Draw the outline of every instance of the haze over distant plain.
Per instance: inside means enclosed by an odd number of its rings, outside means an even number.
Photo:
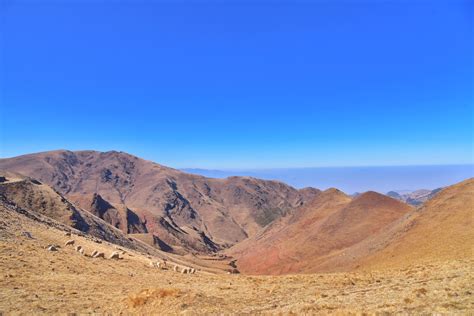
[[[211,170],[187,168],[181,170],[209,177],[222,178],[230,176],[250,176],[265,179],[282,181],[297,188],[312,187],[323,189],[334,187],[350,194],[357,192],[374,191],[385,193],[393,190],[397,191],[425,189],[434,189],[454,184],[461,181],[474,176],[474,165],[434,165],[430,166],[403,166],[349,167],[291,168],[269,169]]]

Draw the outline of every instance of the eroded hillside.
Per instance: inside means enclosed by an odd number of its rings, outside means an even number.
[[[0,159],[0,169],[17,172],[36,179],[50,186],[85,209],[90,211],[125,232],[156,234],[163,242],[172,247],[174,252],[184,254],[190,251],[211,252],[226,248],[254,235],[263,227],[310,200],[319,191],[315,190],[299,191],[280,182],[260,180],[246,177],[233,177],[225,179],[212,179],[184,173],[122,152],[68,151],[54,151],[16,157],[7,159]],[[97,195],[111,206],[104,210],[97,209]],[[132,219],[127,214],[137,216]]]
[[[27,216],[0,200],[0,302],[0,311],[7,314],[62,314],[66,313],[133,314],[204,314],[209,313],[296,314],[373,313],[455,313],[467,314],[473,312],[474,275],[472,259],[460,260],[448,260],[431,264],[411,265],[395,270],[374,270],[370,272],[275,276],[253,276],[212,274],[199,270],[194,274],[182,274],[169,269],[150,268],[149,262],[155,257],[124,248],[118,260],[108,259],[109,255],[118,249],[113,245],[105,242],[98,244],[86,236],[75,235],[64,236],[66,226],[57,226],[50,220],[40,220]],[[86,255],[97,249],[106,254],[106,258],[93,258],[78,254],[72,246],[64,246],[65,241],[72,238],[86,249]],[[58,251],[51,252],[44,248],[50,244],[59,245]]]
[[[350,270],[342,263],[346,258],[345,250],[358,244],[382,230],[389,224],[403,216],[412,209],[410,206],[386,196],[373,192],[368,192],[352,199],[337,189],[330,189],[321,193],[310,203],[294,212],[290,217],[280,219],[256,236],[247,240],[231,249],[227,252],[238,258],[237,263],[241,271],[253,274],[277,274]],[[339,257],[342,261],[328,266],[324,263],[331,257]]]
[[[237,258],[237,264],[243,272],[255,274],[282,274],[290,272],[307,272],[369,270],[373,268],[404,267],[409,264],[428,264],[445,260],[473,259],[474,229],[473,221],[474,207],[474,179],[470,179],[444,189],[421,207],[415,208],[383,195],[372,192],[365,193],[351,200],[339,191],[331,190],[324,192],[289,218],[284,218],[274,223],[260,234],[232,248],[228,252]]]

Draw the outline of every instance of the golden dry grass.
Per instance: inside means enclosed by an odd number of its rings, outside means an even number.
[[[79,255],[70,247],[64,247],[64,242],[70,238],[58,230],[35,222],[15,213],[2,211],[0,220],[0,311],[6,314],[54,314],[77,313],[161,315],[170,314],[319,314],[377,312],[400,313],[453,313],[468,314],[474,312],[474,277],[473,260],[451,260],[411,266],[400,269],[372,271],[368,272],[272,276],[217,275],[202,272],[192,275],[184,275],[168,270],[161,270],[148,266],[149,258],[137,252],[127,250],[122,260],[95,259]],[[115,250],[114,246],[106,243],[98,244],[79,236],[71,236],[89,252],[95,248],[108,254]],[[58,252],[49,252],[43,247],[51,243],[62,245]],[[33,240],[24,235],[24,230],[30,232]]]
[[[164,298],[171,297],[179,297],[182,292],[181,290],[169,288],[163,289],[147,289],[143,290],[139,293],[130,295],[127,299],[127,305],[132,308],[136,308],[147,304],[152,303],[160,305]]]

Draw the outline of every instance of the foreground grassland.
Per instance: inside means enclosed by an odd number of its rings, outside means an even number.
[[[470,260],[441,261],[411,266],[402,269],[382,270],[367,272],[278,276],[255,276],[212,274],[200,271],[193,275],[183,275],[170,270],[160,270],[149,266],[149,257],[127,250],[122,260],[112,260],[82,256],[71,247],[65,247],[64,242],[69,238],[61,231],[10,213],[2,213],[0,224],[0,311],[9,314],[96,313],[153,314],[236,313],[280,313],[284,314],[319,313],[385,312],[420,313],[445,312],[466,314],[474,312],[474,262]],[[98,244],[83,237],[72,235],[77,244],[83,245],[87,252],[97,249],[109,254],[116,249],[107,243]],[[62,245],[58,252],[50,252],[43,248],[48,244]],[[32,238],[25,236],[24,231],[28,231]]]

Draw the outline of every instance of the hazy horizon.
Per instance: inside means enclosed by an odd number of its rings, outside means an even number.
[[[133,153],[127,153],[169,167],[189,173],[196,174],[212,178],[224,178],[232,176],[249,176],[261,179],[281,181],[296,188],[313,187],[324,190],[332,187],[337,188],[349,194],[358,192],[373,191],[385,194],[389,191],[412,191],[422,189],[427,189],[431,190],[451,185],[469,178],[474,177],[474,164],[415,165],[369,166],[323,166],[301,167],[255,168],[189,168],[165,164],[158,160],[138,156]],[[0,157],[0,159],[17,157]]]
[[[402,191],[407,190],[412,191],[422,189],[434,189],[451,185],[469,178],[474,177],[474,163],[464,165],[398,166],[330,167],[302,168],[289,168],[234,170],[212,170],[189,168],[181,168],[180,170],[213,178],[224,178],[230,176],[250,176],[263,179],[281,181],[297,188],[312,187],[320,189],[337,188],[349,194],[358,192],[373,191],[385,194],[389,191]]]

